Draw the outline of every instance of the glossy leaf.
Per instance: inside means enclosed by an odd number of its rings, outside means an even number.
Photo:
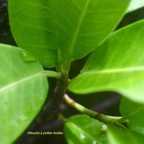
[[[68,144],[77,144],[75,143],[84,144],[108,144],[107,141],[105,131],[103,131],[102,127],[105,126],[106,128],[106,125],[100,122],[85,115],[78,115],[70,118],[65,124],[64,129],[64,133]]]
[[[129,123],[138,127],[143,127],[144,129],[144,119],[143,121],[144,117],[144,104],[137,103],[129,100],[125,98],[124,97],[121,101],[120,107],[122,115],[129,120]]]
[[[54,31],[53,26],[50,20],[51,16],[50,15],[49,4],[49,0],[34,0],[36,1],[30,0],[10,0],[9,2],[8,0],[9,12],[9,16],[11,29],[15,39],[18,45],[23,48],[29,51],[33,54],[41,61],[44,66],[51,67],[56,65],[57,61],[57,46],[56,39]]]
[[[86,55],[103,42],[110,33],[116,26],[124,14],[130,1],[131,0],[113,0],[115,1],[108,0],[104,2],[100,0],[39,0],[35,0],[33,3],[33,0],[10,0],[9,5],[10,25],[15,38],[19,46],[32,52],[36,57],[40,59],[44,66],[49,67],[56,66],[61,63],[67,68],[71,61],[75,59],[79,59]]]
[[[143,7],[144,9],[144,0],[131,0],[131,2],[128,8],[128,12],[131,12],[135,10],[139,9]]]
[[[121,128],[110,125],[109,127],[108,125],[108,129],[107,133],[108,139],[110,144],[129,144],[127,143],[132,144],[143,144],[144,140],[144,136],[138,133],[132,131],[128,129],[121,129]]]
[[[84,94],[102,91],[114,91],[120,93],[126,97],[132,100],[144,103],[144,88],[143,90],[144,84],[144,57],[143,53],[144,49],[144,20],[140,20],[142,21],[137,22],[122,29],[113,33],[105,43],[100,47],[95,50],[86,63],[80,75],[79,75],[71,81],[68,87],[69,90],[75,93],[80,94]]]
[[[41,65],[33,56],[33,59],[29,59],[26,63],[23,59],[23,54],[26,52],[21,49],[16,48],[11,46],[0,44],[0,69],[1,67],[0,74],[0,112],[1,116],[0,121],[0,140],[2,144],[10,144],[20,136],[22,132],[26,129],[40,110],[46,98],[47,94],[48,87],[47,80],[45,76],[43,76],[43,70]]]

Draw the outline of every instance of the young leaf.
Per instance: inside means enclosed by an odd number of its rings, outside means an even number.
[[[64,64],[64,67],[69,67],[70,62],[75,59],[79,59],[86,55],[103,42],[110,33],[116,26],[124,14],[130,1],[131,0],[108,0],[104,2],[100,0],[42,0],[35,0],[35,2],[32,0],[9,0],[9,9],[10,23],[12,31],[17,42],[20,47],[27,49],[31,52],[38,58],[39,58],[43,65],[47,67],[55,66],[60,63]]]
[[[71,81],[68,87],[69,90],[75,93],[82,94],[90,93],[94,92],[103,91],[115,91],[122,94],[123,95],[128,98],[135,101],[144,103],[144,88],[143,90],[144,84],[144,57],[143,53],[144,49],[144,20],[141,20],[120,30],[113,33],[105,43],[94,51],[86,63],[82,71],[83,72]]]
[[[144,0],[131,0],[131,2],[128,8],[127,12],[132,12],[133,11],[141,8],[144,7]]]
[[[120,107],[121,112],[124,117],[124,118],[128,119],[129,123],[138,127],[143,127],[144,129],[144,119],[143,121],[144,115],[143,116],[144,112],[144,105],[142,104],[131,101],[125,98],[122,98],[121,102]]]
[[[107,127],[106,125],[100,122],[85,115],[78,115],[70,118],[65,124],[64,129],[64,133],[68,144],[77,144],[75,143],[82,144],[108,144],[107,141],[105,131],[103,129],[104,126]]]
[[[129,144],[127,143],[134,144],[143,144],[144,140],[144,136],[138,133],[132,131],[128,129],[122,129],[118,127],[112,126],[114,125],[109,125],[108,127],[107,136],[110,144]]]
[[[24,62],[23,55],[26,52],[21,49],[16,48],[11,46],[0,44],[0,69],[1,67],[0,76],[0,112],[1,116],[0,121],[0,141],[4,144],[8,144],[13,143],[14,140],[21,135],[21,134],[28,126],[29,125],[40,110],[44,102],[47,95],[48,86],[46,77],[44,76],[43,75],[43,70],[41,64],[35,59],[29,59],[29,61]]]

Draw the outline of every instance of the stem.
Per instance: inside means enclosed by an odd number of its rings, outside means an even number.
[[[52,113],[57,113],[57,115],[60,109],[60,105],[62,101],[64,95],[66,91],[68,82],[68,75],[66,71],[62,71],[64,72],[59,75],[59,73],[56,73],[58,75],[55,75],[55,73],[53,73],[54,75],[52,76],[58,76],[56,77],[59,78],[57,84],[56,89],[55,87],[53,95],[50,101],[49,102],[47,107],[52,111],[54,112]]]
[[[61,78],[61,74],[57,72],[54,71],[44,70],[43,73],[45,76],[54,78],[59,79]]]
[[[121,123],[120,125],[119,120],[123,117],[118,117],[110,116],[102,114],[99,113],[91,110],[83,106],[76,102],[72,99],[66,94],[64,96],[64,100],[67,101],[65,102],[79,111],[86,114],[99,120],[106,123],[111,123],[121,126]]]

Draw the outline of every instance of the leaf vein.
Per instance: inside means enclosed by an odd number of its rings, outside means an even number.
[[[78,35],[82,24],[86,13],[90,2],[90,0],[87,0],[87,1],[84,8],[79,20],[76,30],[75,30],[73,38],[69,49],[69,56],[71,54],[74,48]]]
[[[112,69],[100,70],[93,70],[85,72],[83,73],[95,73],[99,74],[112,73],[116,73],[127,72],[140,71],[144,71],[144,66],[140,66],[136,67],[132,67],[126,68]]]
[[[43,75],[43,73],[41,72],[37,73],[36,73],[29,76],[16,81],[9,84],[5,86],[0,88],[0,93],[1,93],[10,89],[22,83],[32,79]]]

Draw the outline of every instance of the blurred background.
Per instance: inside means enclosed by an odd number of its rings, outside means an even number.
[[[62,132],[63,130],[63,122],[59,120],[54,117],[52,118],[48,118],[54,113],[52,112],[50,113],[46,110],[42,109],[40,113],[38,115],[33,122],[15,143],[16,144],[36,144],[47,143],[51,144],[53,143],[66,144],[64,137],[64,135],[44,135],[46,136],[38,135],[27,135],[28,131],[32,131],[45,132],[49,131],[50,132],[58,132],[58,131]],[[79,103],[89,108],[99,112],[102,113],[112,115],[120,115],[119,110],[119,104],[121,96],[119,94],[111,92],[103,92],[80,96],[72,94],[73,93],[68,92],[71,98],[72,98]],[[0,0],[0,43],[8,44],[12,45],[16,45],[10,30],[8,17],[7,4],[7,0]],[[116,29],[118,29],[124,26],[136,21],[144,18],[144,8],[142,8],[138,10],[131,13],[129,13],[123,18],[121,22]],[[84,58],[78,61],[73,62],[72,65],[69,78],[72,78],[76,76],[80,71],[83,66],[84,62],[86,61],[87,57]],[[67,118],[75,114],[79,114],[76,110],[62,103],[61,108],[61,113]],[[51,97],[51,96],[56,85],[56,81],[53,79],[49,79],[50,86],[49,97],[46,102],[44,106],[45,108],[45,106]]]

